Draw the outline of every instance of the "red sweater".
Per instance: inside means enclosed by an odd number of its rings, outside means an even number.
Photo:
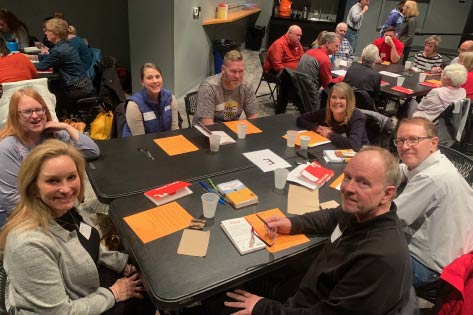
[[[266,73],[272,70],[278,73],[286,67],[291,69],[296,70],[298,64],[300,59],[304,52],[302,45],[299,43],[295,44],[290,44],[287,35],[287,33],[272,43],[268,50],[265,61],[263,67]]]
[[[0,84],[8,82],[13,82],[32,79],[37,77],[37,71],[32,63],[27,57],[20,53],[16,53],[14,54],[10,54],[6,56],[0,57]]]

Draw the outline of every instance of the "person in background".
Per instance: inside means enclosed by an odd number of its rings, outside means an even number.
[[[354,52],[356,49],[356,44],[358,36],[358,33],[361,27],[364,15],[365,15],[369,8],[368,6],[370,1],[368,0],[359,0],[358,3],[354,4],[351,8],[347,16],[347,24],[348,28],[347,32],[345,36]]]
[[[458,49],[458,53],[460,54],[463,52],[472,52],[473,50],[473,40],[467,40],[462,43],[461,44]],[[450,64],[453,64],[458,63],[459,57],[455,57],[451,62]]]
[[[379,63],[387,61],[393,63],[397,63],[400,61],[403,51],[404,47],[403,43],[396,37],[395,27],[389,27],[385,30],[384,37],[376,38],[372,43],[377,46],[379,51],[380,55],[376,62]]]
[[[335,31],[338,36],[339,36],[340,40],[340,44],[339,48],[334,54],[335,58],[348,61],[349,60],[353,60],[353,50],[349,42],[345,37],[345,35],[347,31],[347,24],[342,22],[336,26],[336,30]]]
[[[467,72],[464,66],[459,64],[446,66],[442,73],[441,78],[442,86],[431,90],[418,104],[413,100],[410,102],[409,107],[408,117],[424,117],[432,121],[438,117],[452,102],[466,98],[466,93],[465,89],[461,87],[467,80]]]
[[[441,55],[436,52],[441,40],[439,36],[433,35],[426,38],[424,42],[424,47],[423,51],[420,51],[415,54],[414,59],[412,66],[414,68],[423,71],[438,72],[442,71],[441,67],[443,63],[443,59]]]
[[[461,87],[465,89],[466,93],[466,97],[467,97],[471,100],[473,100],[473,52],[464,52],[460,54],[458,63],[463,65],[466,68],[467,72],[467,79],[466,81]]]
[[[222,72],[208,78],[199,86],[197,107],[193,119],[193,123],[199,121],[203,124],[208,125],[220,122],[238,120],[244,111],[247,119],[257,118],[258,115],[254,90],[249,81],[244,80],[244,62],[242,54],[238,50],[233,50],[225,54],[222,67]]]
[[[372,44],[368,44],[363,50],[361,56],[361,64],[356,62],[352,64],[348,70],[343,81],[353,87],[367,91],[373,99],[377,98],[379,94],[381,81],[381,76],[373,67],[379,55],[378,47]]]
[[[334,85],[330,91],[327,102],[326,108],[322,108],[314,112],[306,113],[297,118],[297,125],[302,128],[307,130],[311,130],[329,139],[337,148],[346,149],[352,149],[358,152],[363,145],[369,144],[365,127],[364,115],[359,109],[355,108],[355,98],[353,90],[348,84],[342,82]]]
[[[380,31],[380,37],[383,37],[385,32],[386,28],[390,27],[394,27],[395,29],[397,34],[399,34],[401,30],[404,18],[403,14],[402,13],[402,7],[405,5],[403,4],[407,1],[400,1],[396,6],[389,14],[387,18]]]
[[[128,99],[125,104],[126,121],[123,130],[123,137],[133,136],[148,133],[159,132],[178,129],[178,105],[175,97],[170,91],[163,88],[163,82],[162,73],[159,67],[152,63],[144,63],[140,69],[141,81],[143,88]]]
[[[419,14],[417,2],[409,0],[405,2],[402,8],[403,12],[404,18],[403,24],[400,32],[398,36],[399,40],[404,44],[403,57],[403,63],[408,59],[410,51],[411,51],[416,30],[417,24],[417,20],[416,18]]]
[[[31,151],[20,167],[18,178],[20,197],[19,202],[8,222],[3,228],[0,235],[0,248],[2,255],[3,266],[8,276],[8,301],[15,314],[77,314],[102,315],[155,314],[156,310],[148,299],[143,299],[143,284],[134,266],[127,263],[128,255],[115,251],[109,251],[101,246],[99,233],[89,221],[86,215],[81,215],[74,205],[83,200],[85,192],[85,162],[80,152],[72,146],[57,140],[48,140]]]
[[[53,16],[50,16],[43,18],[43,22],[42,27],[43,33],[45,32],[46,28],[46,22],[50,20],[51,19],[56,18],[65,20],[65,17],[63,12],[57,11],[53,13]],[[44,46],[48,48],[52,48],[54,45],[54,43],[51,43],[48,39],[45,33],[43,36],[42,42],[40,43],[38,48],[40,48]]]
[[[240,289],[227,293],[228,299],[224,302],[225,306],[240,309],[233,312],[238,315],[327,314],[413,314],[416,308],[411,288],[412,272],[406,240],[396,213],[396,206],[392,201],[395,196],[400,177],[398,163],[391,153],[379,147],[369,146],[364,148],[350,160],[344,170],[344,178],[341,184],[341,206],[334,209],[316,211],[288,218],[276,216],[267,219],[267,224],[279,234],[321,234],[330,236],[296,288],[291,288],[289,297],[284,304],[270,298],[263,297],[266,292],[261,292],[259,296]],[[284,285],[269,283],[261,291],[282,290]]]
[[[67,40],[76,48],[79,54],[79,56],[85,68],[85,69],[89,69],[91,67],[92,63],[92,54],[89,49],[89,48],[82,38],[81,39],[78,35],[77,37],[77,32],[74,26],[70,25],[69,24],[68,31]]]
[[[316,39],[316,40],[313,41],[311,45],[311,48],[317,48],[320,44],[323,37],[327,32],[328,31],[321,31],[318,35]]]
[[[37,77],[37,70],[29,59],[21,53],[17,53],[11,54],[4,40],[0,40],[0,84],[8,82],[13,82],[33,79]]]
[[[300,42],[300,39],[302,35],[302,29],[296,25],[291,25],[288,30],[287,33],[272,43],[267,52],[266,58],[263,67],[265,73],[270,73],[274,76],[276,76],[286,67],[295,70],[300,59],[304,52],[303,48]]]
[[[4,224],[5,215],[13,210],[19,198],[17,183],[17,177],[20,164],[33,148],[47,139],[52,138],[71,143],[81,151],[85,158],[90,159],[97,158],[100,154],[100,150],[94,141],[71,126],[65,123],[52,121],[50,112],[46,104],[38,92],[31,88],[21,88],[12,94],[9,105],[9,111],[6,123],[0,133],[0,226]]]
[[[74,110],[75,102],[79,99],[91,96],[95,91],[91,80],[88,75],[77,50],[72,44],[67,41],[67,35],[68,25],[66,21],[62,19],[54,18],[47,21],[45,25],[45,33],[49,41],[55,44],[54,47],[49,50],[43,47],[40,55],[34,57],[40,62],[35,64],[37,70],[45,70],[52,68],[61,74],[62,79],[61,86],[52,88],[52,92],[57,95],[57,111],[61,120],[71,114]]]
[[[407,182],[403,190],[393,202],[397,205],[399,219],[404,224],[409,243],[409,248],[413,270],[413,286],[417,287],[437,280],[444,267],[451,263],[454,259],[473,250],[473,190],[449,159],[441,153],[438,147],[439,140],[435,126],[430,120],[422,117],[416,117],[401,120],[394,141],[399,156],[403,163],[400,167],[403,182]]]
[[[0,32],[2,33],[4,41],[16,41],[20,50],[28,47],[30,43],[28,29],[25,23],[20,20],[10,11],[2,8],[0,11]]]

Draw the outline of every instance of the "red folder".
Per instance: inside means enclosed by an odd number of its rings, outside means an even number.
[[[193,193],[189,188],[186,188],[192,184],[186,182],[180,181],[175,181],[175,182],[156,188],[150,190],[145,192],[145,196],[158,205],[160,205],[174,200],[184,196]]]
[[[426,86],[430,87],[435,88],[436,88],[440,86],[440,85],[433,83],[425,81],[418,84]]]
[[[303,170],[301,171],[301,175],[313,183],[319,186],[321,186],[326,182],[332,178],[334,174],[334,171],[323,167],[318,163],[314,161]]]
[[[390,89],[406,94],[412,94],[415,92],[411,89],[410,89],[400,86],[395,86]]]

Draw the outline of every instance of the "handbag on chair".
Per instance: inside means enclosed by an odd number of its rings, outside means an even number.
[[[110,139],[112,129],[113,121],[113,113],[110,109],[110,111],[101,111],[91,123],[90,126],[90,137],[95,140],[103,140]]]
[[[85,133],[84,132],[86,125],[84,122],[82,122],[75,118],[70,118],[72,119],[65,119],[64,122],[70,125],[75,129],[83,133]]]

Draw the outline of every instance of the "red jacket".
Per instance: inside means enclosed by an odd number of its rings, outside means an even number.
[[[272,70],[277,73],[278,73],[286,67],[291,69],[296,70],[299,61],[304,52],[303,48],[300,42],[295,45],[289,43],[289,38],[288,40],[287,33],[275,41],[271,45],[268,50],[265,61],[263,67],[266,73]]]
[[[331,62],[326,52],[321,46],[317,48],[308,50],[306,54],[316,59],[319,65],[319,74],[320,82],[321,86],[325,88],[331,83],[335,83],[342,82],[344,78],[342,75],[334,79],[331,72],[332,67]]]

